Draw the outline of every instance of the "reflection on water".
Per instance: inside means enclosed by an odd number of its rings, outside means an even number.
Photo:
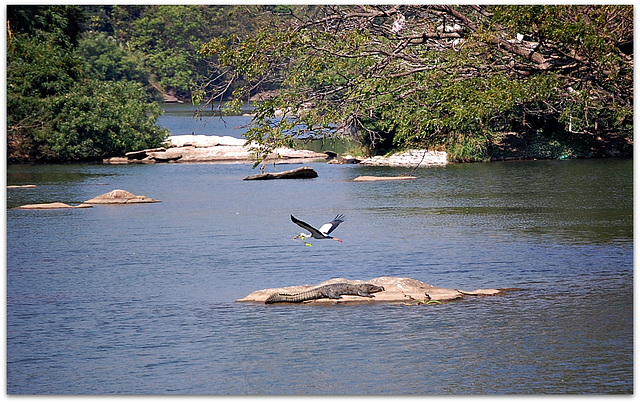
[[[244,176],[255,173],[250,164],[206,164],[9,166],[7,184],[38,183],[38,189],[7,189],[7,389],[10,394],[139,394],[469,394],[538,393],[632,393],[633,384],[632,160],[586,160],[454,165],[416,170],[414,181],[352,183],[358,175],[399,175],[407,169],[314,164],[318,179],[282,181],[241,181]],[[233,302],[257,289],[298,284],[313,284],[335,277],[365,280],[380,276],[408,276],[439,286],[463,289],[517,287],[527,290],[501,297],[474,298],[438,306],[373,305],[353,306],[269,306]],[[158,199],[161,203],[130,206],[96,206],[90,209],[49,211],[13,210],[17,205],[53,201],[78,203],[117,187]],[[309,248],[292,239],[299,229],[289,221],[289,213],[313,223],[321,223],[342,212],[347,220],[335,231],[344,243],[314,240]]]

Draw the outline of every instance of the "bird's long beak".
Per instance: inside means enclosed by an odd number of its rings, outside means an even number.
[[[335,238],[331,238],[342,243],[343,241],[341,239],[337,238],[333,237]]]
[[[295,240],[296,239],[300,237],[300,235],[296,235],[293,239]]]

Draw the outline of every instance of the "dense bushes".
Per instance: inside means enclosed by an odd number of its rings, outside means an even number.
[[[152,103],[135,66],[123,64],[124,68],[100,71],[107,63],[87,62],[81,55],[78,46],[82,13],[78,6],[8,6],[7,83],[7,154],[9,161],[55,161],[94,160],[141,148],[158,147],[169,134],[154,123],[160,111],[157,103]],[[87,53],[90,47],[85,39],[80,49]],[[125,54],[121,54],[119,60],[126,60]]]

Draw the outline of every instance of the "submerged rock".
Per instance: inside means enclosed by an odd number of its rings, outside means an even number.
[[[74,206],[59,202],[54,202],[52,203],[30,204],[17,207],[15,209],[56,209],[79,208],[90,208],[94,206],[88,204],[82,203],[78,205]]]
[[[160,202],[159,200],[153,199],[146,196],[140,195],[135,195],[127,191],[120,189],[116,189],[101,195],[89,200],[88,200],[83,203],[90,204],[122,204],[145,203],[151,203]]]
[[[353,181],[356,182],[362,182],[383,181],[406,180],[412,180],[417,178],[414,176],[387,176],[383,177],[377,176],[360,176],[355,178]]]
[[[303,292],[313,288],[329,284],[338,283],[363,284],[367,283],[384,287],[384,291],[377,292],[373,298],[349,295],[344,295],[339,299],[320,299],[307,301],[303,303],[328,304],[363,302],[412,303],[436,303],[460,299],[467,295],[486,296],[503,294],[506,289],[482,289],[466,292],[455,289],[451,289],[434,286],[412,278],[396,277],[379,277],[367,281],[357,280],[348,280],[344,278],[335,278],[316,285],[306,285],[264,289],[255,291],[243,298],[236,300],[238,302],[265,302],[269,296],[275,293],[286,293],[293,294]]]

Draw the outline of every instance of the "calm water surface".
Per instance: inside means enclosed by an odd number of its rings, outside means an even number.
[[[12,394],[533,394],[633,393],[633,189],[631,160],[583,160],[453,165],[415,171],[418,180],[382,183],[351,183],[358,175],[398,175],[405,169],[313,164],[320,177],[311,180],[241,181],[244,176],[255,173],[248,164],[68,165],[8,167],[8,184],[38,184],[36,189],[7,189],[7,393]],[[374,305],[346,306],[270,306],[233,302],[257,289],[319,282],[336,277],[366,280],[380,276],[412,277],[437,286],[462,289],[520,287],[527,290],[498,297],[472,298],[437,306]],[[35,211],[11,209],[22,204],[59,201],[76,204],[117,187],[158,199],[162,203],[122,206],[96,206],[91,209]],[[344,243],[314,240],[309,248],[292,239],[299,230],[289,219],[289,213],[319,225],[339,213],[346,214],[346,221],[335,231]]]
[[[247,104],[242,107],[242,112],[246,115],[242,116],[231,115],[219,117],[219,112],[213,112],[209,109],[203,111],[203,115],[216,113],[216,116],[204,116],[195,118],[194,113],[197,109],[189,103],[182,104],[162,104],[163,114],[158,119],[158,124],[168,129],[172,135],[206,135],[229,136],[241,138],[251,121],[249,114],[253,111]]]

